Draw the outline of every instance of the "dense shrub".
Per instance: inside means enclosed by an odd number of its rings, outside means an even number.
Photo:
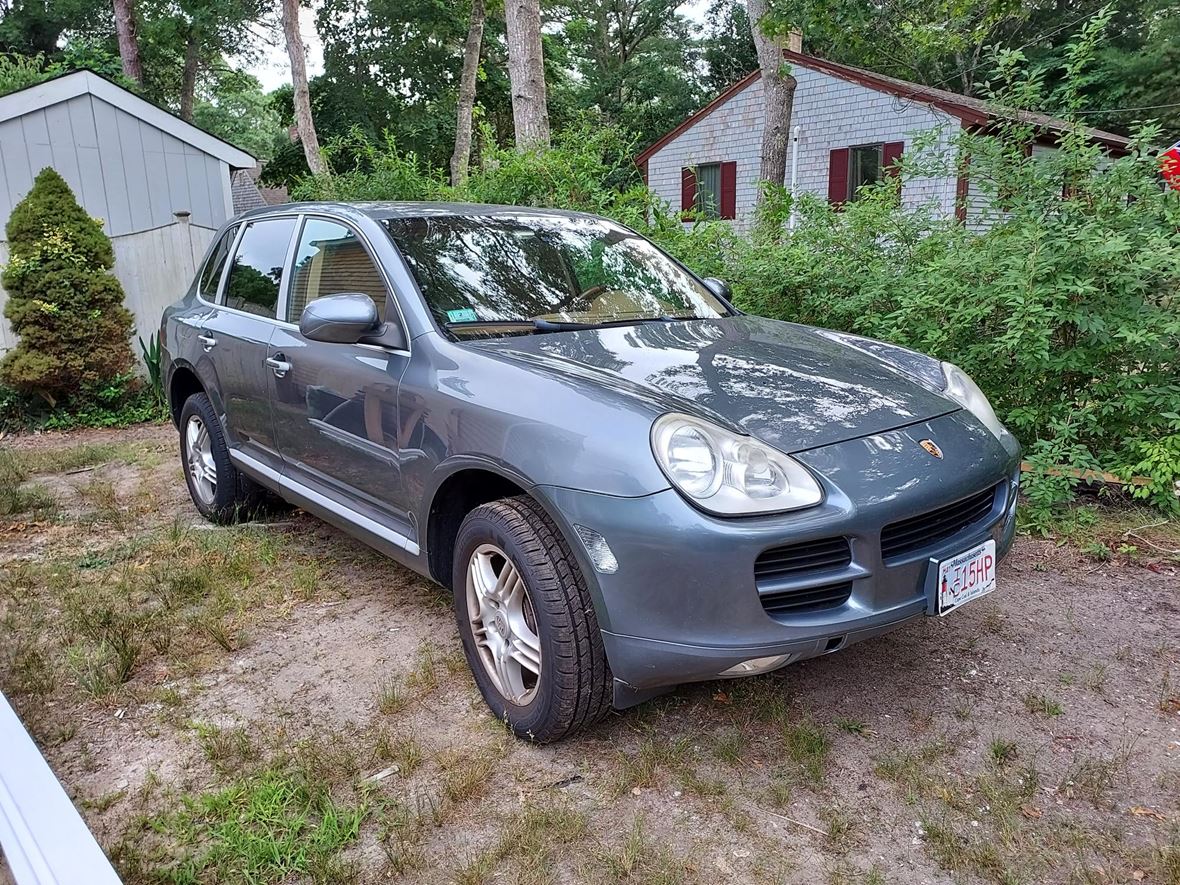
[[[14,209],[6,227],[11,257],[1,280],[9,296],[4,312],[20,340],[0,363],[0,382],[24,392],[38,394],[52,405],[63,399],[86,396],[128,374],[134,361],[129,344],[133,318],[124,305],[123,288],[110,272],[114,259],[111,246],[98,221],[89,217],[77,202],[65,181],[50,167],[39,173],[30,192]]]

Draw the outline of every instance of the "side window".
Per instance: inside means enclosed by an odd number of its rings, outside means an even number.
[[[296,218],[276,218],[252,222],[245,229],[230,268],[226,286],[225,306],[274,319],[284,264],[296,222]]]
[[[330,295],[348,293],[362,293],[372,298],[383,321],[386,315],[387,291],[383,277],[361,241],[352,230],[342,224],[322,219],[308,218],[303,227],[296,253],[286,317],[287,322],[298,323],[304,308],[312,301]]]
[[[238,229],[236,225],[227,230],[218,241],[208,259],[202,271],[198,285],[198,294],[207,301],[212,302],[216,300],[224,266]]]

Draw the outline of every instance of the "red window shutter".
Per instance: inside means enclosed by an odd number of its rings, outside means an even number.
[[[828,191],[828,201],[834,205],[841,205],[849,198],[849,171],[850,153],[848,148],[838,148],[830,151]]]
[[[691,167],[682,168],[681,197],[681,207],[682,213],[690,213],[694,209],[697,191],[697,186],[695,170]]]
[[[899,174],[899,168],[895,163],[901,158],[904,148],[904,142],[891,142],[883,144],[882,153],[882,165],[886,175],[895,176]]]
[[[721,219],[732,220],[736,218],[736,161],[720,163],[720,199],[719,214]]]

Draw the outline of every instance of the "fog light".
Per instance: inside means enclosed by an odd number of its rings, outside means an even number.
[[[757,658],[748,660],[727,669],[718,675],[722,677],[733,677],[753,675],[775,669],[787,663],[792,656],[788,654]]]
[[[604,537],[595,530],[575,524],[574,528],[585,548],[596,571],[605,574],[612,574],[618,571],[618,562]]]

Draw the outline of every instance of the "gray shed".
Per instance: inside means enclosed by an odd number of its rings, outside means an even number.
[[[181,294],[216,229],[234,213],[231,180],[234,170],[254,167],[256,158],[92,72],[79,70],[0,97],[0,264],[8,259],[3,230],[13,207],[26,195],[40,169],[52,165],[70,185],[82,206],[93,216],[102,219],[116,256],[115,273],[122,283],[140,335],[146,338],[157,329],[162,308]],[[0,352],[16,343],[6,321],[0,319]],[[7,296],[0,288],[0,315]]]

